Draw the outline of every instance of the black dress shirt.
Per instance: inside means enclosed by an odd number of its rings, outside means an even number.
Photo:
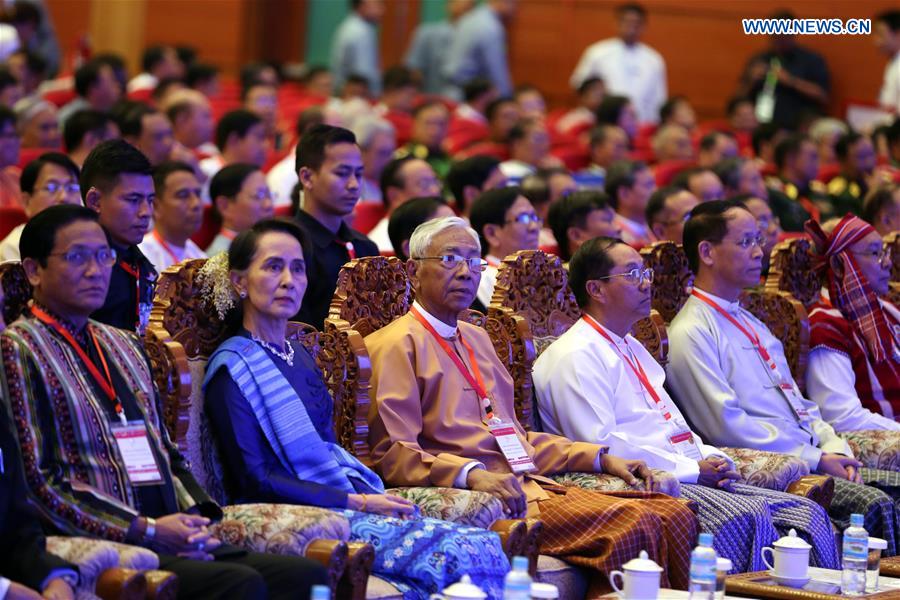
[[[308,285],[300,310],[293,320],[301,321],[321,329],[328,312],[336,287],[339,272],[342,266],[351,259],[346,243],[351,242],[357,258],[380,255],[377,245],[361,233],[349,227],[343,221],[337,232],[333,233],[308,213],[300,209],[295,218],[298,224],[309,234],[312,244],[312,257],[306,257]]]
[[[136,245],[125,248],[116,248],[118,258],[112,269],[107,296],[103,306],[91,315],[93,319],[111,326],[136,332],[140,335],[144,332],[137,330],[143,318],[145,327],[152,302],[157,274],[152,264],[141,252]],[[139,292],[138,298],[138,284],[134,276],[123,267],[123,263],[140,275]]]

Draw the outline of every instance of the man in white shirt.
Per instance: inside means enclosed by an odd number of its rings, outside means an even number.
[[[377,27],[384,13],[384,0],[351,0],[351,12],[341,23],[335,32],[332,40],[330,68],[333,78],[334,92],[339,92],[350,76],[362,76],[367,80],[370,92],[376,97],[380,95],[381,87],[381,69]]]
[[[835,494],[830,513],[840,529],[847,525],[846,517],[852,512],[866,514],[866,527],[870,534],[888,539],[888,555],[897,551],[895,507],[887,494],[862,482],[876,483],[890,493],[900,496],[900,477],[897,473],[863,469],[848,445],[821,416],[818,405],[802,396],[793,378],[780,341],[738,301],[743,289],[758,285],[764,240],[755,217],[740,203],[732,201],[713,201],[697,205],[684,228],[684,250],[696,276],[693,292],[669,328],[669,362],[667,376],[671,391],[695,429],[713,444],[751,448],[793,455],[806,461],[811,471],[835,477]]]
[[[58,204],[81,204],[80,186],[78,182],[79,170],[73,161],[63,154],[55,152],[49,152],[42,155],[24,167],[19,181],[25,213],[29,219],[48,207]],[[20,260],[19,243],[25,223],[13,228],[0,244],[0,262]]]
[[[893,9],[883,12],[876,16],[874,25],[876,44],[881,52],[887,56],[889,60],[885,68],[883,82],[879,96],[879,103],[886,110],[896,114],[900,114],[900,10]]]
[[[655,123],[659,121],[659,111],[667,97],[666,67],[664,59],[658,52],[640,41],[646,21],[646,11],[640,4],[630,3],[619,6],[616,11],[618,22],[619,36],[594,43],[584,51],[570,79],[571,86],[576,89],[589,77],[601,77],[608,93],[629,97],[636,109],[640,123]]]
[[[381,174],[380,184],[382,197],[387,213],[367,235],[374,242],[382,252],[394,252],[388,232],[389,217],[392,211],[412,198],[441,196],[441,187],[438,178],[434,171],[425,160],[409,156],[394,159],[385,166]]]
[[[731,559],[737,572],[753,571],[765,568],[754,547],[764,546],[779,537],[777,530],[803,526],[815,545],[817,561],[835,568],[839,562],[827,513],[814,502],[791,495],[734,483],[740,479],[731,459],[724,452],[703,442],[691,429],[664,389],[665,371],[629,332],[637,321],[650,315],[652,269],[645,268],[639,252],[617,239],[599,236],[581,245],[570,262],[568,278],[584,316],[541,354],[534,366],[534,381],[539,411],[545,431],[581,441],[608,445],[613,453],[645,461],[650,467],[670,472],[681,482],[682,495],[699,503],[701,530],[715,531],[718,555]],[[799,511],[806,513],[801,520],[794,511]]]
[[[242,109],[227,112],[218,122],[215,133],[215,143],[221,152],[200,161],[199,166],[206,179],[202,197],[206,205],[214,200],[210,195],[209,189],[212,178],[225,166],[238,163],[251,164],[261,168],[265,162],[268,145],[264,123],[260,117],[249,111]]]
[[[138,247],[153,265],[157,273],[184,260],[207,257],[206,255],[190,238],[199,228],[202,222],[203,208],[201,197],[201,185],[190,165],[178,162],[167,162],[156,167],[153,176],[156,196],[154,203],[154,229],[146,235]]]
[[[482,272],[476,296],[475,308],[484,311],[490,303],[496,282],[497,270],[501,261],[506,257],[520,250],[534,250],[538,248],[542,221],[527,198],[518,187],[506,187],[486,191],[474,200],[470,215],[472,228],[479,234],[482,252],[488,264],[487,268]]]

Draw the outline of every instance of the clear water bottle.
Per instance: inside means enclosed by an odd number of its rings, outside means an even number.
[[[689,599],[694,600],[715,600],[717,568],[717,554],[713,548],[713,535],[709,533],[700,533],[698,546],[691,552],[689,594]]]
[[[530,591],[532,581],[528,571],[529,563],[527,557],[519,556],[514,556],[512,563],[512,570],[505,576],[503,600],[531,600],[531,595]]]
[[[329,587],[324,585],[315,585],[312,587],[310,599],[313,600],[331,600],[331,591]]]
[[[848,596],[856,596],[863,595],[865,591],[867,562],[868,556],[868,534],[863,525],[863,515],[853,513],[851,517],[850,526],[843,532],[842,563],[841,594]]]

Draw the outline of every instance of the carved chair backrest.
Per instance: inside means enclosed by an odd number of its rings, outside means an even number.
[[[581,310],[568,283],[568,273],[558,257],[538,250],[523,250],[507,257],[501,262],[489,312],[496,309],[508,309],[527,320],[538,356],[581,317]],[[667,360],[668,341],[664,323],[658,312],[652,310],[651,315],[635,324],[632,333],[648,350],[660,364],[665,365]]]
[[[795,238],[778,243],[772,250],[769,271],[764,285],[767,290],[788,292],[791,296],[802,303],[807,310],[819,297],[824,281],[822,273],[814,268],[815,262],[812,252],[812,242],[807,238]]]
[[[0,263],[0,286],[3,292],[4,299],[2,309],[3,322],[9,325],[21,315],[32,295],[32,287],[28,281],[21,263],[17,262]]]
[[[376,256],[356,259],[342,266],[329,313],[330,319],[345,322],[365,336],[385,326],[407,313],[414,299],[414,293],[403,261],[395,257]],[[513,378],[517,416],[523,427],[529,428],[532,424],[531,397],[532,399],[531,368],[534,358],[534,348],[526,320],[508,311],[498,311],[487,316],[475,310],[465,310],[459,316],[462,320],[486,329],[499,358]]]
[[[653,268],[654,274],[651,303],[653,308],[661,315],[665,323],[670,323],[689,297],[694,277],[685,254],[681,246],[669,241],[661,241],[642,248],[640,252],[647,267]]]
[[[208,357],[227,337],[227,327],[211,304],[200,293],[197,276],[206,259],[197,259],[183,262],[164,271],[160,276],[145,342],[161,396],[166,425],[172,437],[187,454],[195,474],[213,497],[227,502],[221,464],[203,409],[202,382]],[[364,461],[368,455],[366,414],[368,410],[368,383],[370,372],[362,338],[349,327],[340,328],[326,322],[326,331],[320,332],[305,323],[290,323],[288,337],[299,340],[314,356],[334,400],[334,421],[338,441]],[[176,347],[184,353],[182,364],[174,363],[166,351],[166,347]]]

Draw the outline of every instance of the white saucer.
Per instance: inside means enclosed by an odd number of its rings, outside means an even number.
[[[801,588],[810,581],[810,577],[794,578],[783,577],[776,574],[771,569],[768,574],[775,581],[780,585],[796,588]]]

